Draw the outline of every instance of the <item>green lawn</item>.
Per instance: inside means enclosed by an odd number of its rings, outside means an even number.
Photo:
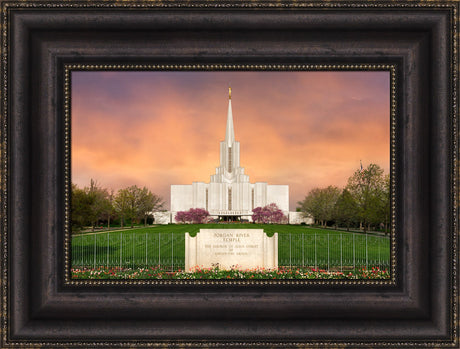
[[[348,269],[353,267],[370,266],[388,267],[390,258],[390,245],[389,238],[384,236],[331,230],[292,225],[227,224],[217,224],[195,225],[186,225],[167,225],[110,232],[100,231],[93,233],[75,234],[72,239],[72,266],[109,266],[132,267],[159,265],[166,266],[172,269],[184,268],[185,255],[185,231],[194,235],[201,229],[263,229],[270,236],[277,231],[278,237],[279,266],[310,266],[328,269]]]

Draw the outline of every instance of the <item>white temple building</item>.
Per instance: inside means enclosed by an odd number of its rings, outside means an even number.
[[[201,182],[194,182],[190,185],[171,185],[171,221],[175,222],[174,217],[178,211],[186,211],[192,208],[205,208],[212,217],[225,220],[251,220],[254,208],[276,203],[287,217],[289,213],[289,185],[269,185],[265,182],[250,183],[249,176],[244,173],[244,168],[240,166],[240,143],[235,140],[231,99],[231,88],[229,88],[229,98],[225,139],[220,144],[220,166],[216,168],[215,174],[211,175],[209,183]]]

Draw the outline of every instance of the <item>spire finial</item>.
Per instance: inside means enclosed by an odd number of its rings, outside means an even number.
[[[225,140],[227,143],[230,148],[235,140],[234,135],[234,133],[233,120],[231,102],[231,87],[229,87],[229,94],[228,111],[227,118],[226,135]]]

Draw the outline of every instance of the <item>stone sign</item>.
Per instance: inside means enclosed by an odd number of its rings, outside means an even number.
[[[219,268],[226,269],[237,268],[241,270],[257,268],[274,269],[278,268],[278,235],[276,232],[273,237],[268,237],[266,233],[261,229],[200,229],[199,233],[195,237],[191,237],[189,233],[185,233],[185,268],[187,271],[196,267],[209,268],[218,264]]]

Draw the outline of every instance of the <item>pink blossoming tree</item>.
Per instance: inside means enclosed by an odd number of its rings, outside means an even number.
[[[205,223],[207,222],[209,217],[209,213],[207,210],[200,208],[191,208],[190,210],[186,211],[178,211],[175,217],[175,220],[182,223],[187,223],[200,224]]]
[[[270,204],[263,207],[257,207],[252,210],[253,211],[252,220],[256,223],[278,223],[276,224],[286,223],[288,219],[282,212],[274,202]]]

